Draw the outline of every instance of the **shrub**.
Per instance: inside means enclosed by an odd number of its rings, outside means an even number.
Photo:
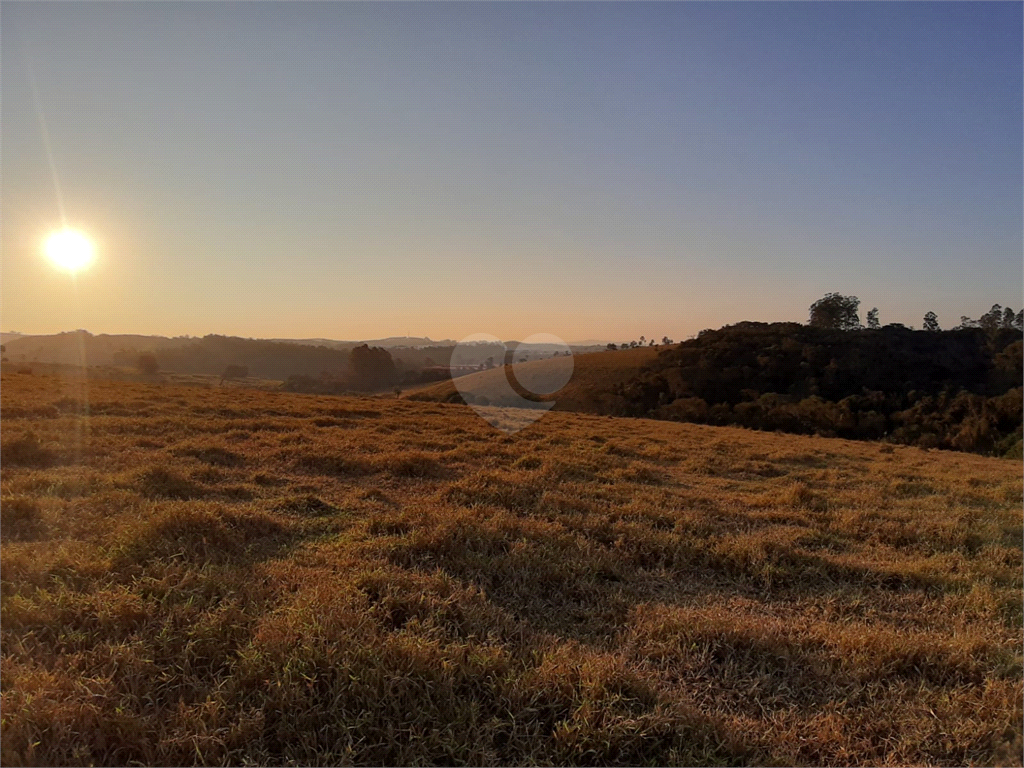
[[[155,354],[149,352],[139,354],[136,363],[137,368],[143,375],[153,375],[159,372],[159,365]]]
[[[249,370],[247,366],[235,364],[229,364],[224,370],[220,378],[228,380],[249,378]]]

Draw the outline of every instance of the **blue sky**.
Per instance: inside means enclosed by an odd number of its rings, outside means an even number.
[[[805,320],[809,303],[829,291],[852,293],[881,310],[882,321],[916,324],[932,309],[946,327],[997,302],[1019,308],[1022,300],[1022,5],[1018,3],[388,3],[4,3],[2,9],[2,325],[6,331],[53,332],[82,326],[97,332],[355,338],[406,334],[453,338],[483,332],[510,338],[546,331],[567,338],[685,337],[701,329],[744,320]],[[43,260],[39,244],[61,221],[30,83],[35,78],[69,221],[97,241],[98,262],[73,280]]]

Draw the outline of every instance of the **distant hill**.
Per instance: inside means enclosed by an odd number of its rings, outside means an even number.
[[[793,323],[743,323],[700,333],[699,337],[666,350],[629,381],[612,385],[610,413],[857,439],[887,439],[897,443],[1020,456],[1022,429],[1022,380],[1024,376],[1022,331],[1014,327],[967,327],[944,331],[917,331],[892,325],[878,329],[837,330]]]
[[[338,340],[319,338],[293,339],[275,338],[268,341],[313,346],[321,346],[350,349],[356,346],[363,344],[373,347],[391,348],[406,347],[453,346],[458,342],[449,339],[443,340],[435,340],[425,337],[389,337],[381,339],[357,340]]]
[[[229,364],[247,367],[250,376],[269,379],[286,379],[292,376],[340,376],[348,371],[350,350],[325,347],[212,335],[198,339],[193,339],[189,344],[158,350],[156,356],[161,369],[187,373],[220,374]]]
[[[201,362],[188,362],[188,355],[166,355],[168,365],[183,366],[188,369],[180,372],[202,373],[217,361],[211,362],[209,356],[196,350],[195,345],[200,338],[188,336],[173,337],[120,334],[92,334],[84,330],[48,335],[28,335],[12,332],[2,334],[2,342],[7,348],[6,356],[13,362],[31,362],[80,365],[84,351],[86,365],[128,365],[142,352],[155,352],[191,346]],[[451,339],[433,340],[427,337],[389,337],[380,339],[354,341],[319,338],[289,339],[240,339],[255,344],[276,344],[337,350],[347,353],[357,346],[364,344],[391,350],[399,369],[406,372],[438,366],[447,367],[457,342]],[[530,359],[549,356],[561,347],[550,345],[523,345],[516,341],[506,341],[505,346]],[[501,356],[500,347],[481,344],[477,346],[478,356],[471,356],[473,364],[483,365],[488,357]],[[572,351],[577,354],[595,351],[604,347],[572,344]],[[267,348],[259,354],[261,361],[257,365],[260,369],[280,368],[266,360]],[[297,353],[276,347],[286,359],[294,359]],[[288,370],[284,375],[310,373],[305,369],[301,371]],[[240,338],[213,335],[201,338]]]
[[[6,357],[12,362],[34,362],[71,365],[134,367],[141,353],[152,352],[156,357],[160,370],[178,373],[220,375],[229,364],[245,366],[253,377],[282,380],[292,375],[320,376],[324,371],[336,375],[348,370],[349,350],[212,335],[201,338],[124,335],[93,335],[83,330],[48,336],[24,336],[6,343]]]
[[[86,365],[115,365],[117,356],[132,353],[136,355],[143,351],[156,351],[188,344],[194,340],[188,337],[169,338],[160,336],[90,334],[86,331],[72,331],[53,335],[20,335],[4,341],[7,359],[14,362],[35,362],[78,365],[84,360]]]
[[[594,352],[574,356],[572,377],[563,389],[551,396],[540,396],[539,401],[555,401],[554,410],[585,412],[598,414],[609,413],[615,404],[612,387],[632,379],[656,358],[661,348],[643,347],[611,351]],[[499,402],[503,393],[507,392],[505,367],[500,366],[459,378],[459,387],[493,403]],[[449,380],[416,391],[409,395],[409,399],[440,402],[457,402],[462,399],[453,382]],[[526,382],[533,378],[545,378],[545,369],[564,365],[564,358],[549,358],[517,364],[515,377]]]
[[[744,323],[708,332],[680,344],[577,355],[572,380],[556,395],[535,399],[555,401],[554,410],[652,418],[857,439],[884,439],[902,444],[1019,456],[1022,449],[1024,346],[1021,331],[1013,328],[967,328],[928,332],[893,326],[878,329],[834,330],[793,323]],[[506,392],[506,371],[499,368],[459,378],[459,388],[492,403]],[[451,402],[464,400],[450,380],[410,392],[409,399]],[[558,358],[525,363],[516,374],[521,379],[544,375],[545,367],[559,364]]]

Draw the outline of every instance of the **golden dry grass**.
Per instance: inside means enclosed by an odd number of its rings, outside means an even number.
[[[651,362],[663,348],[639,347],[639,348],[574,355],[571,380],[553,396],[540,396],[543,401],[554,400],[554,410],[601,414],[609,411],[611,393],[614,385],[627,382],[637,375],[645,365]],[[486,397],[491,402],[500,402],[507,391],[508,372],[500,367],[462,377],[459,382],[462,390]],[[547,370],[562,371],[565,359],[549,358],[518,364],[514,375],[522,377],[525,384],[533,377],[543,381],[560,378],[558,373],[548,375]],[[457,392],[451,379],[431,385],[410,389],[407,398],[419,401],[446,402]]]
[[[2,763],[14,764],[1021,764],[1022,465],[973,455],[670,423],[553,413],[512,437],[491,429],[466,406],[133,384],[5,375],[2,380]]]

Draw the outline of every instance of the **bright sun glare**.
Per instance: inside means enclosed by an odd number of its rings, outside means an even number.
[[[85,269],[91,264],[94,258],[94,246],[91,240],[80,231],[72,229],[64,229],[52,233],[47,237],[44,246],[45,254],[55,266],[72,273]]]

